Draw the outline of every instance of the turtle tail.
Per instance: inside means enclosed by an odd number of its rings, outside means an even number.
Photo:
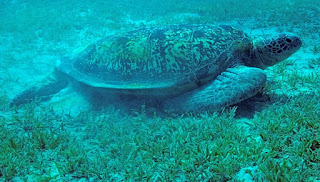
[[[54,70],[54,74],[51,75],[45,78],[43,81],[46,84],[40,84],[40,86],[35,86],[31,87],[19,94],[14,98],[12,99],[10,103],[10,107],[22,105],[20,104],[26,104],[31,102],[35,100],[35,99],[39,99],[40,101],[44,101],[48,100],[53,97],[53,95],[57,93],[61,90],[67,87],[67,86],[69,82],[68,76],[55,68]]]

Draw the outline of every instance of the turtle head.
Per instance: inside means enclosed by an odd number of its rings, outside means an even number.
[[[298,51],[302,44],[302,42],[300,38],[296,35],[291,33],[283,33],[267,38],[260,38],[253,41],[254,50],[253,51],[253,59],[256,63],[255,65],[263,69],[269,66],[271,66],[286,59],[287,58],[297,51]]]

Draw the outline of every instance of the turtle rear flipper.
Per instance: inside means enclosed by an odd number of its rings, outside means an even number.
[[[164,109],[170,111],[177,111],[181,110],[186,111],[196,111],[202,109],[210,109],[215,110],[219,108],[227,107],[240,102],[254,95],[261,90],[261,88],[265,85],[266,79],[266,75],[263,70],[257,68],[242,66],[238,66],[236,67],[228,69],[216,78],[216,79],[200,88],[184,94],[176,98],[169,100],[164,103]]]
[[[46,78],[45,79],[45,80],[41,82],[45,84],[41,84],[38,86],[34,86],[24,91],[11,100],[10,105],[10,107],[17,106],[31,102],[37,98],[43,101],[49,100],[53,95],[57,93],[68,85],[69,81],[68,76],[56,69],[55,68],[54,73],[54,74]]]

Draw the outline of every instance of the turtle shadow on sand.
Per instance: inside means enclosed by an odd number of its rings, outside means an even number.
[[[237,107],[236,114],[236,118],[244,118],[251,119],[253,118],[255,113],[257,112],[261,112],[262,111],[273,104],[277,103],[281,103],[283,104],[289,101],[290,99],[290,97],[283,95],[271,96],[262,92],[258,92],[257,94],[252,97],[245,100],[241,102],[234,105],[232,105]]]
[[[103,111],[107,107],[111,106],[122,111],[124,113],[130,114],[133,111],[139,111],[143,110],[144,114],[152,117],[156,112],[157,116],[161,116],[180,117],[181,112],[169,112],[163,111],[161,105],[162,101],[158,99],[150,98],[145,98],[137,96],[131,95],[130,96],[126,95],[109,94],[106,96],[105,94],[98,92],[94,89],[85,85],[80,86],[76,90],[80,92],[83,97],[92,105],[94,110]],[[261,92],[239,103],[226,107],[225,110],[236,106],[235,118],[243,118],[252,119],[255,113],[262,111],[273,104],[278,103],[284,104],[290,100],[290,97],[283,95],[271,95]],[[217,111],[219,112],[222,110],[213,110],[205,109],[202,111],[212,113]],[[192,113],[196,115],[198,113]]]
[[[193,112],[204,110],[216,110],[239,103],[256,95],[266,84],[266,74],[263,69],[286,59],[298,50],[302,44],[301,39],[296,35],[289,33],[282,33],[268,37],[261,37],[257,39],[252,39],[243,31],[227,25],[171,25],[169,26],[145,28],[109,36],[98,41],[81,50],[59,60],[56,67],[44,84],[40,83],[26,90],[11,100],[10,106],[19,105],[38,97],[48,99],[62,89],[72,85],[76,85],[76,90],[83,93],[93,104],[102,105],[106,102],[105,98],[112,97],[113,94],[120,96],[120,101],[115,97],[113,102],[130,106],[138,105],[149,100],[158,107],[165,111],[178,113]],[[134,98],[137,102],[131,102]]]

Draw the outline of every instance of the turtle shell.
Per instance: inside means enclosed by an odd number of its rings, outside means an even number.
[[[251,46],[251,42],[245,33],[230,26],[220,25],[221,26],[209,25],[172,25],[174,26],[146,28],[135,30],[104,38],[90,45],[80,52],[71,56],[61,59],[57,67],[61,71],[69,75],[78,81],[93,87],[100,87],[123,92],[131,93],[173,95],[188,91],[198,87],[212,80],[229,67],[239,54],[245,54]]]

